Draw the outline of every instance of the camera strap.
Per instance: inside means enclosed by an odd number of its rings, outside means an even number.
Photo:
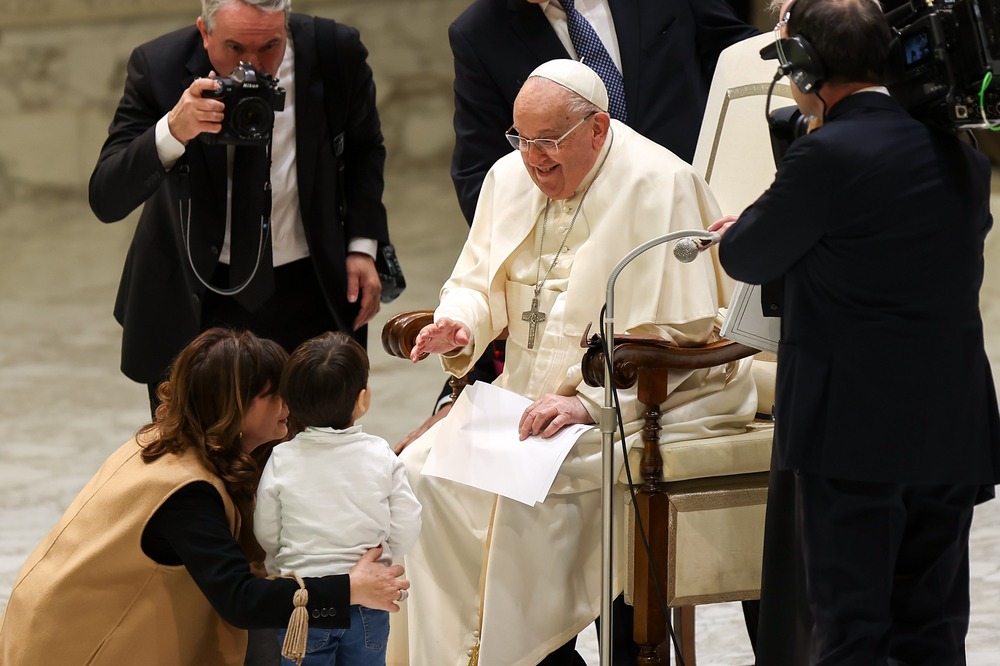
[[[235,145],[233,152],[231,186],[229,201],[230,233],[230,261],[229,282],[231,287],[239,289],[232,297],[250,312],[256,311],[274,292],[275,288],[270,228],[271,204],[271,185],[270,180],[271,148],[270,141],[266,146],[254,145]]]
[[[233,270],[231,257],[230,274],[230,281],[233,286],[228,288],[215,286],[199,272],[194,261],[191,246],[191,221],[192,205],[190,187],[190,167],[186,164],[178,164],[177,169],[178,199],[178,208],[181,237],[189,266],[195,278],[208,290],[222,296],[236,296],[245,290],[255,278],[263,265],[266,256],[267,265],[265,270],[271,275],[270,284],[273,292],[273,269],[271,253],[271,227],[270,223],[271,201],[271,190],[269,174],[265,179],[262,213],[260,219],[256,250],[252,268],[246,278],[238,282],[233,282],[235,274]],[[270,164],[271,145],[267,145],[267,163]],[[232,244],[232,229],[230,233]]]

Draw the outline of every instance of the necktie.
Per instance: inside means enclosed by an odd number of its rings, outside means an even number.
[[[599,75],[607,88],[609,99],[609,112],[613,118],[625,123],[627,118],[623,80],[622,75],[592,26],[574,6],[574,0],[560,0],[567,16],[568,31],[575,50],[583,63],[587,65]]]
[[[232,178],[230,241],[230,284],[232,288],[244,287],[232,296],[249,311],[255,311],[274,293],[274,277],[272,259],[270,218],[271,204],[269,175],[270,163],[267,146],[238,146],[234,150]]]

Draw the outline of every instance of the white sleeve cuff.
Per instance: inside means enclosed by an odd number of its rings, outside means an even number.
[[[378,246],[377,240],[359,237],[351,238],[348,245],[348,253],[363,253],[375,259]]]
[[[433,412],[435,414],[446,405],[454,402],[450,394],[441,397],[435,405]]]
[[[167,117],[165,114],[157,123],[155,127],[155,140],[158,157],[166,170],[170,170],[176,162],[185,153],[185,145],[176,139],[170,132]]]

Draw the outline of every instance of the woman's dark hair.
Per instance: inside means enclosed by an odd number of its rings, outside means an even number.
[[[294,350],[282,374],[280,392],[288,406],[291,416],[303,427],[328,427],[343,429],[351,425],[354,407],[359,393],[368,386],[369,370],[369,359],[360,344],[343,332],[328,332],[303,343]]]
[[[816,52],[826,71],[825,79],[834,82],[864,82],[881,83],[891,37],[890,29],[880,5],[876,0],[795,0],[789,7],[790,15],[787,27],[789,37],[800,35],[806,39]]]
[[[159,404],[154,421],[139,430],[139,439],[143,446],[142,460],[149,463],[168,453],[178,454],[189,449],[196,450],[224,482],[231,498],[238,503],[253,499],[257,476],[257,467],[250,455],[242,450],[241,437],[245,414],[253,399],[263,394],[275,394],[278,390],[282,370],[288,354],[274,341],[259,338],[249,331],[238,332],[222,328],[212,328],[202,333],[185,347],[172,362],[168,379],[158,387]]]

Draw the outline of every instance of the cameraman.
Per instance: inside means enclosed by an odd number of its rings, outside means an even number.
[[[785,291],[777,385],[776,428],[772,472],[793,479],[798,542],[802,549],[806,596],[813,618],[809,664],[963,664],[969,616],[968,539],[974,503],[991,496],[1000,476],[1000,421],[979,309],[985,237],[993,222],[989,210],[990,168],[986,159],[954,136],[916,121],[879,86],[891,33],[879,6],[871,0],[790,0],[782,6],[777,51],[799,109],[820,119],[822,126],[791,145],[770,188],[740,216],[723,218],[711,227],[724,234],[720,249],[723,266],[732,277],[755,285],[784,277]],[[782,583],[766,573],[762,591],[762,625],[768,595],[780,595]],[[794,642],[795,627],[789,622],[784,640]],[[769,529],[764,552],[774,551]],[[791,660],[757,662],[789,666]]]
[[[123,327],[122,370],[130,379],[148,384],[151,403],[156,404],[155,390],[175,354],[199,332],[218,325],[249,329],[291,350],[302,341],[328,330],[346,330],[364,345],[368,323],[379,309],[381,286],[373,259],[378,243],[388,243],[386,213],[381,201],[385,154],[367,52],[355,30],[324,19],[290,13],[290,0],[202,0],[202,13],[195,24],[136,47],[129,60],[124,91],[90,182],[90,206],[102,222],[118,221],[144,205],[126,260],[114,312]],[[199,139],[199,134],[224,136],[238,129],[224,113],[249,94],[271,101],[266,82],[260,89],[224,90],[214,78],[227,77],[242,61],[256,68],[259,79],[273,76],[285,91],[284,110],[275,112],[270,145],[220,145]],[[337,135],[326,113],[324,92],[346,111],[345,129]],[[338,166],[342,168],[344,189],[350,193],[346,216],[339,215]]]

